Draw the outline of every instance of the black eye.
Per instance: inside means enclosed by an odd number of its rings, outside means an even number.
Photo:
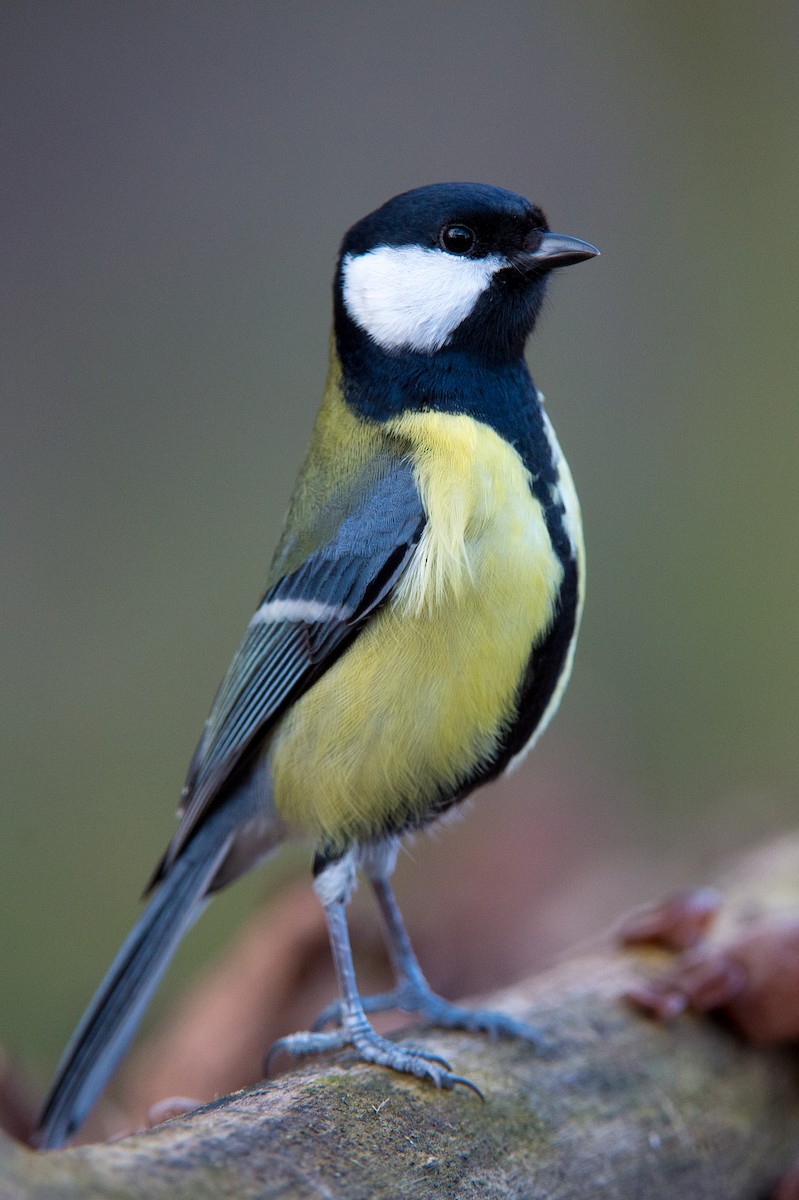
[[[440,245],[448,253],[458,255],[467,255],[474,249],[477,240],[476,235],[472,229],[464,225],[454,223],[444,227],[439,236]]]

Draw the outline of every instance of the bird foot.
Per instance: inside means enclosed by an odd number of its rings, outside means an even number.
[[[363,1009],[368,1013],[388,1011],[394,1009],[418,1014],[437,1027],[484,1033],[491,1037],[518,1038],[531,1043],[539,1049],[543,1047],[542,1037],[536,1028],[503,1012],[483,1009],[469,1009],[449,1002],[426,987],[407,982],[386,993],[362,997]],[[314,1022],[313,1030],[319,1031],[329,1024],[341,1022],[341,1004],[337,1001],[327,1007]]]
[[[378,1034],[365,1022],[355,1028],[342,1027],[328,1032],[301,1032],[284,1037],[273,1044],[266,1058],[266,1074],[277,1056],[282,1052],[294,1057],[346,1048],[352,1048],[360,1060],[382,1066],[429,1081],[437,1087],[449,1090],[458,1084],[469,1088],[482,1099],[482,1092],[467,1079],[453,1074],[449,1063],[444,1059],[431,1053],[392,1042]]]

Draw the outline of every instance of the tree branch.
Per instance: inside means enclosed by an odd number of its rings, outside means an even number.
[[[518,1043],[436,1031],[404,1035],[445,1058],[485,1092],[485,1104],[463,1089],[448,1094],[386,1071],[347,1062],[345,1055],[229,1096],[149,1131],[117,1142],[37,1155],[6,1139],[0,1142],[0,1197],[17,1200],[59,1200],[71,1197],[219,1200],[230,1197],[402,1200],[481,1197],[633,1200],[641,1196],[685,1200],[752,1200],[765,1196],[799,1150],[799,1087],[796,1057],[789,1049],[755,1049],[717,1021],[687,1015],[664,1027],[637,1014],[619,998],[644,973],[661,969],[671,959],[653,950],[612,949],[565,963],[497,997],[499,1004],[539,1026],[546,1045],[542,1053]],[[783,840],[744,861],[724,884],[728,899],[715,939],[726,943],[757,920],[799,909],[799,836]]]

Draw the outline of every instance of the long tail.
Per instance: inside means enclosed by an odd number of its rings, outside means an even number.
[[[130,1044],[150,1000],[179,943],[207,904],[207,892],[229,848],[234,820],[226,805],[209,817],[167,873],[122,946],[91,1001],[65,1050],[43,1108],[35,1141],[41,1149],[56,1148],[69,1139],[82,1124]]]

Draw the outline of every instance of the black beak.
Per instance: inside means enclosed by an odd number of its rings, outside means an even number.
[[[547,270],[574,264],[599,255],[599,250],[590,243],[575,237],[549,232],[544,232],[535,250],[523,252],[514,257],[514,263],[521,268]]]

